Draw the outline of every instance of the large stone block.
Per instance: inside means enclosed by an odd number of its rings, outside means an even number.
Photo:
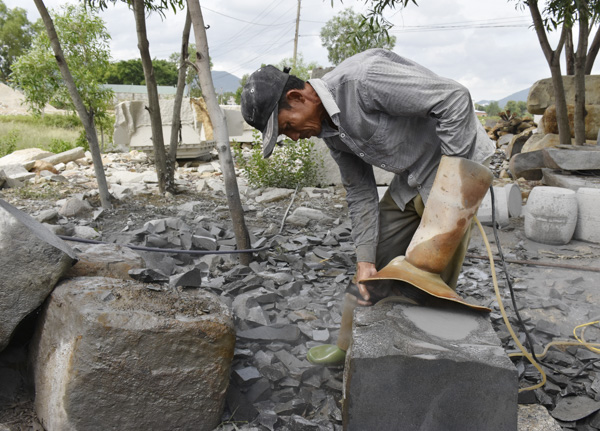
[[[449,304],[434,308],[391,303],[365,308],[358,308],[355,312],[353,328],[353,342],[347,355],[344,379],[345,392],[343,416],[345,430],[426,430],[430,431],[463,430],[515,430],[517,426],[517,394],[518,388],[517,371],[506,355],[486,315]]]
[[[527,109],[530,114],[543,114],[547,107],[555,104],[554,99],[554,92],[551,78],[546,78],[536,82],[530,89],[527,100]],[[586,104],[595,105],[600,105],[600,75],[590,75],[585,77],[586,93]],[[574,76],[562,76],[567,104],[574,105],[575,95]]]
[[[600,127],[600,106],[596,105],[585,105],[586,115],[584,120],[586,140],[596,141]],[[550,105],[544,112],[541,123],[545,133],[558,134],[558,127],[556,115],[556,109],[555,105]],[[568,119],[570,127],[571,137],[574,137],[574,105],[567,105],[567,111]]]
[[[139,283],[99,277],[81,277],[64,280],[58,284],[45,307],[32,346],[32,359],[36,392],[35,411],[47,431],[85,430],[212,430],[220,423],[235,341],[235,334],[230,311],[215,295],[192,288],[179,293],[169,289],[164,290]]]
[[[68,270],[75,261],[75,253],[67,244],[30,216],[0,199],[0,351],[6,347],[14,330],[24,317],[40,306],[50,293],[60,277]]]

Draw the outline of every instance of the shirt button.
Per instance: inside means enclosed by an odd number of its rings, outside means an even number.
[[[385,168],[387,166],[385,164],[381,164],[381,168]]]
[[[341,133],[340,136],[341,138],[345,138],[346,134],[345,136],[345,133]]]
[[[365,154],[361,152],[359,155],[360,157],[364,157]]]
[[[421,185],[418,185],[417,188],[418,189],[420,190],[422,187]]]
[[[412,174],[411,174],[409,174],[409,178],[411,178],[412,180],[413,176]]]

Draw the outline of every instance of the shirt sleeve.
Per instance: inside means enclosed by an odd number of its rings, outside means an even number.
[[[379,201],[376,183],[372,166],[362,160],[358,156],[331,148],[330,149],[331,155],[339,166],[342,181],[347,193],[347,200],[352,227],[352,235],[356,250],[357,261],[375,263],[379,231]]]
[[[436,122],[436,133],[440,140],[442,154],[469,158],[473,153],[476,142],[477,131],[476,118],[470,94],[467,89],[456,81],[441,77],[418,65],[407,61],[394,61],[385,57],[371,65],[367,72],[366,79],[362,80],[360,87],[361,98],[367,109],[384,113],[391,116],[401,116],[410,117],[414,116],[435,118]]]

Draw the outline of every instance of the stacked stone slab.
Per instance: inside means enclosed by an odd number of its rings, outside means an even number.
[[[438,307],[423,307],[406,304],[387,304],[355,310],[352,345],[347,355],[344,379],[345,388],[343,410],[344,430],[388,430],[395,429],[439,431],[446,430],[516,430],[517,426],[517,371],[506,355],[486,315],[448,304]]]
[[[194,288],[180,293],[155,286],[152,290],[142,283],[100,277],[80,277],[63,280],[54,290],[44,310],[33,344],[34,381],[36,390],[35,410],[46,431],[79,430],[148,429],[212,430],[220,423],[235,341],[233,323],[229,309],[214,295]]]

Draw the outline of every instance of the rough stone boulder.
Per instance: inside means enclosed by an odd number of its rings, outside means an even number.
[[[180,292],[158,286],[101,277],[80,277],[62,280],[52,294],[40,318],[32,346],[32,359],[36,392],[35,410],[46,431],[79,430],[213,430],[221,421],[235,341],[235,332],[230,311],[215,295],[198,289],[186,289]]]
[[[78,262],[66,273],[66,277],[95,276],[115,278],[126,280],[131,280],[128,270],[138,268],[144,268],[145,264],[143,258],[132,250],[117,244],[79,244],[73,248],[77,251]]]
[[[75,254],[70,247],[41,224],[30,216],[0,199],[0,275],[0,344],[0,351],[6,347],[14,330],[24,317],[40,306],[50,293],[59,279],[71,266],[75,260]]]
[[[600,127],[600,106],[596,105],[586,105],[585,107],[586,111],[585,122],[586,140],[596,141]],[[541,121],[544,132],[547,133],[558,134],[558,126],[556,116],[556,106],[551,104],[545,111]],[[574,136],[574,105],[567,105],[567,111],[571,134],[572,139]]]
[[[517,429],[517,407],[518,373],[506,354],[487,316],[461,307],[446,304],[434,307],[387,303],[365,308],[360,307],[355,311],[351,347],[347,355],[344,373],[344,386],[343,418],[345,430],[389,430],[391,424],[406,430],[500,430],[512,431]]]
[[[529,92],[527,100],[527,111],[532,114],[544,114],[544,111],[551,105],[555,104],[554,99],[554,92],[551,78],[547,78],[538,81],[532,86]],[[586,104],[595,105],[600,105],[600,75],[590,75],[585,77],[586,89]],[[567,104],[574,105],[575,95],[574,76],[562,76]]]

